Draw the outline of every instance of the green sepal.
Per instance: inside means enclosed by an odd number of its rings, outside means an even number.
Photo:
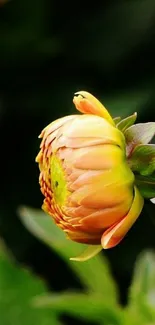
[[[126,128],[127,129],[135,123],[137,117],[137,113],[135,112],[133,115],[129,116],[128,117],[123,119],[117,123],[117,127],[120,131],[125,132]]]
[[[141,123],[130,126],[124,133],[124,134],[126,141],[126,149],[127,157],[130,156],[134,148],[139,144],[148,144],[152,139],[155,135],[155,122],[149,122],[147,123]]]
[[[135,183],[139,190],[142,196],[147,199],[151,199],[155,197],[155,173],[151,176],[145,176],[139,175],[135,175]]]
[[[155,172],[155,144],[149,144],[145,145],[141,144],[141,145],[136,146],[131,155],[129,159],[128,158],[129,165],[133,172],[137,172],[142,175],[144,176],[148,176]]]
[[[116,117],[114,118],[113,119],[114,123],[115,121],[116,127],[117,125],[121,120],[121,117]]]

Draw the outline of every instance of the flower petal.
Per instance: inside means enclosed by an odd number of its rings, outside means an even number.
[[[80,91],[76,93],[73,99],[73,102],[78,110],[83,113],[86,114],[91,114],[100,116],[106,119],[110,124],[115,125],[115,124],[112,118],[106,109],[101,103],[99,100],[89,93],[85,91]]]
[[[133,193],[132,188],[134,181],[134,175],[126,164],[122,165],[120,163],[120,166],[116,166],[116,168],[106,170],[102,172],[98,171],[88,171],[79,177],[72,185],[72,190],[75,190],[68,199],[72,207],[76,202],[76,204],[91,208],[101,209],[111,207],[121,203],[126,200],[130,197],[133,197]]]
[[[92,183],[92,185],[86,185],[81,188],[78,189],[69,196],[68,199],[69,205],[74,206],[75,204],[79,205],[83,205],[85,207],[100,209],[109,208],[107,207],[112,207],[118,204],[119,204],[123,203],[121,202],[128,199],[128,197],[132,197],[132,192],[130,188],[123,184],[119,185],[120,184],[103,185],[105,184],[98,183],[97,186]]]
[[[97,140],[102,139],[102,143],[111,144],[115,144],[119,146],[124,149],[125,145],[125,140],[124,136],[120,130],[119,130],[115,127],[109,124],[107,120],[99,116],[87,115],[80,115],[77,117],[69,123],[69,128],[67,124],[66,123],[66,127],[63,130],[63,136],[66,138],[73,139],[73,141],[79,138],[81,139],[81,147],[83,147],[83,139],[91,139],[91,136]]]
[[[128,231],[132,226],[140,214],[143,207],[144,201],[138,189],[135,186],[134,191],[135,189],[135,194],[133,202],[131,208],[128,213],[122,220],[111,227],[104,232],[101,239],[101,243],[103,248],[106,249],[111,248],[117,245],[124,237]]]
[[[99,232],[90,233],[83,231],[78,230],[77,231],[76,226],[72,226],[72,225],[68,223],[68,228],[64,229],[65,232],[67,236],[67,238],[79,243],[95,245],[99,245],[100,243],[101,236],[102,232],[101,231]],[[67,225],[65,226],[67,227]]]
[[[105,229],[109,227],[120,220],[121,219],[127,214],[131,205],[132,199],[130,196],[124,200],[123,201],[122,203],[109,208],[100,209],[96,209],[96,211],[89,215],[85,217],[83,217],[80,223],[81,228],[89,230],[90,233],[90,231],[94,231],[97,229]]]
[[[70,258],[70,260],[74,261],[78,261],[81,262],[86,261],[90,259],[96,255],[103,249],[101,245],[89,245],[83,253],[77,257]]]
[[[45,140],[49,134],[50,134],[61,127],[63,125],[70,120],[72,120],[73,119],[75,115],[67,115],[69,116],[62,117],[54,121],[49,124],[44,128],[39,136],[39,138],[43,138],[44,136]]]
[[[78,149],[76,150],[77,154],[76,158],[74,159],[73,164],[75,168],[97,170],[112,168],[112,167],[120,164],[124,158],[124,152],[120,147],[109,144],[105,145],[100,145],[83,148]]]

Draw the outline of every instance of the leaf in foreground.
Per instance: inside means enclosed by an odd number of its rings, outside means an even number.
[[[66,293],[47,295],[40,296],[34,299],[34,305],[40,308],[52,308],[58,313],[66,313],[71,316],[77,317],[89,321],[95,321],[100,322],[104,320],[104,324],[121,324],[121,308],[112,306],[107,302],[103,301],[102,296],[99,295],[79,293],[67,292]]]
[[[111,303],[117,303],[117,290],[116,285],[112,277],[108,263],[107,259],[103,255],[99,254],[92,259],[82,263],[68,260],[70,257],[74,257],[81,253],[84,249],[84,245],[79,244],[66,239],[64,233],[55,225],[53,221],[50,217],[40,210],[35,209],[26,207],[21,207],[19,210],[19,214],[21,219],[23,223],[29,231],[57,252],[58,255],[65,260],[65,261],[81,280],[86,288],[90,291],[98,293],[102,293],[104,298]]]

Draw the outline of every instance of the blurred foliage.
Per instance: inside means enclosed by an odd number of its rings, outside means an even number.
[[[36,1],[22,0],[0,0],[0,121],[1,157],[0,234],[3,238],[17,260],[30,266],[34,271],[45,279],[49,287],[53,287],[57,291],[70,288],[82,289],[83,277],[76,278],[74,274],[75,270],[69,268],[66,259],[61,260],[58,255],[51,251],[25,229],[18,217],[17,210],[18,205],[26,205],[41,208],[42,198],[38,184],[38,169],[34,162],[39,146],[38,136],[43,127],[56,118],[75,112],[72,100],[74,92],[83,89],[91,92],[100,99],[113,115],[125,117],[137,111],[138,115],[137,122],[155,121],[155,66],[154,62],[155,52],[155,0],[108,0],[91,2],[79,0],[75,5],[69,1],[41,0]],[[120,245],[112,250],[104,252],[111,266],[112,273],[117,282],[120,302],[126,303],[127,290],[130,283],[134,263],[138,254],[144,249],[155,248],[155,239],[154,212],[155,206],[146,201],[144,211],[139,219]],[[64,273],[62,279],[61,272],[63,267]]]
[[[41,279],[38,279],[32,276],[29,271],[25,271],[24,268],[20,268],[18,264],[16,264],[14,260],[8,258],[7,253],[1,242],[0,249],[0,311],[0,324],[5,325],[31,325],[35,324],[42,325],[59,325],[61,324],[58,320],[55,313],[51,310],[35,310],[32,305],[31,300],[36,296],[45,293],[47,290],[44,284]]]
[[[59,256],[65,260],[82,281],[85,288],[83,292],[79,291],[65,291],[60,293],[48,292],[42,280],[35,277],[28,271],[16,264],[8,258],[7,253],[1,244],[0,251],[0,303],[2,308],[1,317],[1,321],[3,325],[21,324],[30,325],[35,323],[49,325],[66,324],[66,319],[64,319],[64,315],[72,317],[72,325],[76,319],[89,322],[87,324],[114,325],[147,325],[154,324],[155,320],[155,254],[151,252],[145,252],[137,259],[132,282],[130,286],[128,301],[126,307],[121,307],[118,300],[116,285],[113,279],[107,259],[103,256],[99,255],[88,261],[83,263],[77,262],[69,262],[69,257],[72,252],[76,252],[84,246],[67,240],[61,230],[57,228],[51,219],[42,212],[28,208],[22,208],[18,211],[26,227],[41,240],[43,240],[50,248],[55,250]]]
[[[29,231],[42,240],[59,254],[63,258],[66,263],[69,263],[69,265],[78,276],[85,285],[88,291],[98,292],[106,295],[106,301],[108,298],[110,304],[116,301],[117,291],[114,283],[112,283],[111,277],[109,273],[109,269],[106,261],[99,255],[96,256],[91,260],[86,263],[80,263],[70,262],[69,258],[79,254],[84,250],[85,245],[81,245],[77,243],[66,240],[65,235],[53,222],[50,217],[40,210],[23,207],[19,208],[19,214],[22,221]],[[104,281],[104,277],[106,277],[106,281]],[[97,276],[95,275],[97,271]]]

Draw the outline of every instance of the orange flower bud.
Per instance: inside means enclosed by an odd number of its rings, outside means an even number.
[[[136,220],[142,210],[143,204],[143,199],[135,185],[135,177],[128,165],[126,154],[125,138],[123,134],[115,125],[114,121],[108,112],[100,102],[93,95],[83,91],[76,94],[73,100],[76,107],[84,115],[72,115],[61,118],[48,125],[42,132],[40,136],[42,140],[39,153],[36,160],[39,164],[40,172],[40,176],[39,180],[42,193],[45,197],[43,206],[43,210],[49,214],[54,218],[56,224],[67,234],[68,238],[80,243],[84,243],[92,245],[102,245],[103,248],[109,248],[113,247],[119,243]]]

